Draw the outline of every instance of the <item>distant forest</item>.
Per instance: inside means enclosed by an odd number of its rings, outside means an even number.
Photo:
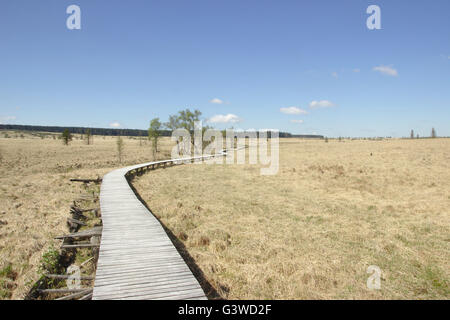
[[[0,130],[8,130],[31,131],[43,132],[62,133],[66,128],[73,134],[85,134],[89,128],[91,134],[95,135],[116,136],[148,136],[148,130],[134,129],[127,129],[105,128],[72,127],[46,126],[24,125],[0,124]],[[279,137],[284,138],[309,138],[322,139],[325,137],[321,135],[296,135],[286,132],[279,132]],[[171,130],[160,130],[160,136],[171,136]]]

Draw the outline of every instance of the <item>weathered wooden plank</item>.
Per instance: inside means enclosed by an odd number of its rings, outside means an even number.
[[[93,293],[91,291],[90,293],[80,298],[79,300],[88,300],[92,298]]]
[[[146,282],[138,282],[136,278],[135,283],[119,283],[112,286],[104,286],[99,288],[105,288],[109,291],[114,288],[115,292],[119,292],[119,291],[132,293],[133,292],[158,293],[167,292],[171,292],[174,288],[178,290],[181,288],[198,288],[198,282],[191,278],[192,279],[182,279],[178,281]]]
[[[67,222],[68,220],[69,222],[77,224],[82,226],[86,226],[87,225],[83,222],[76,219],[71,218],[67,218]]]
[[[102,227],[94,227],[94,228],[87,230],[60,236],[55,237],[54,239],[58,239],[73,238],[84,238],[94,236],[101,236],[102,232]]]
[[[110,273],[106,275],[98,276],[96,278],[96,283],[104,283],[105,281],[109,281],[113,280],[119,282],[120,279],[133,279],[138,277],[140,279],[150,278],[152,277],[160,279],[164,277],[169,277],[175,275],[182,277],[189,276],[191,275],[191,272],[186,270],[162,270],[164,269],[156,270],[151,270],[138,270],[134,272],[120,273]]]
[[[91,182],[95,183],[99,183],[103,180],[101,178],[93,179],[81,179],[73,178],[69,180],[72,182],[76,182],[91,183]]]
[[[60,249],[66,249],[83,248],[87,248],[98,247],[101,245],[97,244],[92,244],[82,243],[84,244],[79,244],[65,245],[61,245]]]
[[[82,297],[88,294],[92,293],[92,289],[86,289],[86,290],[74,293],[67,296],[62,297],[55,299],[58,300],[70,300]]]
[[[114,295],[123,297],[132,296],[143,296],[143,295],[156,297],[166,297],[179,295],[181,293],[191,295],[197,295],[200,293],[204,294],[201,288],[196,284],[184,284],[177,286],[171,286],[158,288],[157,286],[151,287],[138,287],[134,288],[120,287],[115,287]],[[102,287],[99,291],[99,293],[104,292],[106,287]],[[105,292],[110,292],[107,288]]]
[[[112,278],[115,284],[125,284],[132,285],[136,283],[141,283],[146,281],[151,282],[156,284],[160,282],[167,282],[171,281],[175,282],[182,279],[187,280],[192,280],[191,274],[187,273],[179,274],[174,275],[173,273],[168,273],[164,274],[156,274],[158,275],[150,274],[149,275],[141,274],[137,278],[132,276],[125,277],[127,276],[122,276],[119,278],[113,276],[105,278],[105,277],[98,279],[96,286],[109,285]]]
[[[185,289],[180,289],[176,290],[174,289],[167,291],[157,293],[149,292],[151,293],[141,292],[119,292],[115,295],[115,299],[132,300],[144,300],[150,299],[155,300],[160,299],[164,300],[173,299],[184,299],[202,296],[204,297],[204,292],[200,289],[187,288]]]
[[[90,288],[81,288],[77,289],[40,289],[39,291],[43,293],[70,293],[81,292],[85,291]]]
[[[204,294],[198,282],[176,249],[158,220],[138,199],[129,185],[126,177],[146,169],[185,162],[195,159],[204,159],[214,157],[208,156],[151,162],[114,170],[103,177],[100,194],[100,203],[103,225],[103,229],[92,299],[206,299]]]
[[[68,279],[69,277],[73,277],[73,275],[67,275],[49,274],[45,274],[45,277],[55,279]],[[94,280],[94,277],[92,276],[80,276],[80,280]]]

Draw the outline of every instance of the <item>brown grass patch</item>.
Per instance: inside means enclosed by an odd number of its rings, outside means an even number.
[[[118,163],[115,137],[93,136],[94,144],[88,145],[76,135],[76,139],[65,147],[60,140],[52,138],[54,134],[39,135],[35,133],[2,131],[0,137],[0,270],[9,266],[18,274],[14,280],[0,276],[0,283],[8,282],[7,287],[1,295],[0,299],[5,298],[19,299],[23,298],[38,278],[38,269],[42,255],[52,246],[58,247],[60,241],[54,241],[53,237],[67,233],[66,219],[69,215],[69,206],[74,200],[87,192],[81,183],[70,183],[69,178],[96,178],[116,168],[153,160],[150,143],[144,139],[141,147],[138,138],[124,137],[124,151],[122,163]],[[158,160],[170,157],[171,139],[161,138],[161,151],[157,155]],[[5,138],[5,132],[9,138]]]
[[[450,171],[450,139],[362,141],[328,142],[291,139],[282,141],[280,147],[280,171],[276,176],[260,176],[258,165],[191,165],[153,171],[135,180],[135,186],[152,210],[173,233],[178,236],[202,271],[205,277],[224,298],[241,299],[449,299]],[[366,272],[368,265],[378,265],[382,271],[382,290],[369,291],[365,282],[369,276]]]

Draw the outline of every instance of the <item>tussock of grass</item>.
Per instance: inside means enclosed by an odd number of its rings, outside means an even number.
[[[12,264],[9,263],[0,269],[0,298],[3,299],[7,299],[11,297],[12,293],[12,292],[17,286],[15,282],[13,281],[15,281],[17,277],[17,273],[13,268]]]

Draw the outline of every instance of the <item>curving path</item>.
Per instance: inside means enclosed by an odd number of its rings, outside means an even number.
[[[100,204],[103,224],[103,228],[93,294],[93,300],[108,299],[207,299],[198,282],[174,246],[160,223],[138,198],[131,188],[128,182],[128,177],[146,170],[169,165],[177,164],[184,160],[202,159],[225,155],[225,151],[218,155],[151,162],[127,167],[112,171],[103,177],[100,194]]]

